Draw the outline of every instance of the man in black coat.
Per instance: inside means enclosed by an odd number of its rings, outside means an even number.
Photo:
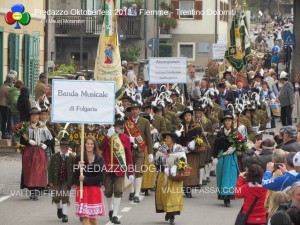
[[[298,142],[297,141],[297,134],[296,129],[295,129],[291,126],[286,126],[284,129],[283,137],[284,143],[282,147],[283,150],[289,152],[296,152],[300,151],[300,143]]]
[[[244,156],[243,156],[242,160],[244,167],[248,167],[254,164],[259,164],[265,172],[267,163],[271,162],[272,160],[273,151],[275,146],[275,141],[271,139],[265,139],[265,140],[261,142],[261,141],[256,142],[256,143],[252,148],[245,152]],[[260,154],[255,154],[255,152],[260,152]],[[260,148],[261,146],[261,150]]]

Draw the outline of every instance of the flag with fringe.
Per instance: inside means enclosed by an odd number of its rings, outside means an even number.
[[[121,60],[118,40],[117,25],[117,17],[114,12],[115,12],[115,4],[114,0],[105,0],[105,8],[106,12],[112,12],[105,15],[99,40],[96,59],[95,63],[94,76],[95,80],[106,81],[115,81],[116,85],[116,99],[121,99],[123,92],[123,80],[122,73]]]
[[[248,29],[246,22],[246,17],[244,13],[243,15],[243,12],[241,17],[236,13],[233,17],[230,28],[227,49],[225,52],[225,57],[227,61],[237,72],[241,72],[243,70],[247,63],[246,62],[246,58],[249,54],[251,52],[249,36]]]

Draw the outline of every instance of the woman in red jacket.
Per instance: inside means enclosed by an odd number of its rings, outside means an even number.
[[[255,205],[249,215],[247,221],[247,225],[265,225],[267,221],[266,218],[266,214],[267,212],[264,206],[264,202],[266,197],[267,190],[261,186],[262,177],[264,172],[260,166],[256,164],[252,164],[248,169],[246,173],[244,172],[240,174],[236,184],[235,195],[236,198],[244,198],[244,203],[242,212],[245,216],[257,197],[258,199]]]

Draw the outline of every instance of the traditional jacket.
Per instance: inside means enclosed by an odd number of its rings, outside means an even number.
[[[129,176],[134,174],[133,162],[132,158],[131,149],[130,139],[128,135],[124,134],[119,134],[119,138],[124,148],[125,157],[126,161],[127,171],[126,170],[124,171],[121,167],[121,165],[118,160],[116,156],[111,151],[111,138],[103,144],[103,157],[105,162],[106,172],[108,173],[113,172],[116,176],[120,177],[120,176],[124,177],[126,172],[128,172]],[[113,166],[111,169],[111,154],[113,154]]]
[[[160,134],[167,131],[166,125],[166,121],[165,121],[164,117],[163,117],[159,115],[155,114],[153,117],[152,124],[157,130],[159,133]]]
[[[48,184],[53,183],[54,185],[58,185],[60,181],[59,180],[59,176],[60,168],[62,161],[61,153],[60,152],[56,152],[51,158],[51,159],[48,170]],[[70,154],[67,153],[67,158],[66,156],[67,163],[66,161],[67,171],[67,179],[68,187],[70,187],[73,185],[74,181],[73,171],[74,169],[75,157]]]

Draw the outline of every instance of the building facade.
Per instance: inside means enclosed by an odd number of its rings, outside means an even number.
[[[227,41],[227,33],[229,21],[232,13],[230,5],[227,0],[196,0],[192,1],[186,0],[173,0],[167,2],[171,4],[172,12],[170,17],[176,19],[177,23],[177,27],[169,29],[169,35],[166,35],[164,29],[161,28],[161,35],[160,42],[162,47],[167,44],[171,44],[173,48],[172,53],[173,57],[187,57],[189,62],[193,63],[196,65],[201,66],[205,65],[212,55],[212,44],[221,41]]]
[[[45,35],[43,19],[44,21],[45,16],[36,12],[45,10],[46,5],[46,1],[43,0],[39,1],[24,1],[8,0],[6,1],[1,1],[0,12],[0,83],[4,81],[9,70],[14,70],[18,72],[18,79],[23,80],[25,84],[33,94],[35,84],[38,79],[39,74],[44,71],[44,41]],[[5,20],[5,16],[7,12],[12,11],[12,6],[16,4],[22,4],[25,8],[24,12],[29,12],[31,19],[27,25],[23,25],[19,23],[20,29],[15,29],[17,22],[11,25],[9,25]]]

